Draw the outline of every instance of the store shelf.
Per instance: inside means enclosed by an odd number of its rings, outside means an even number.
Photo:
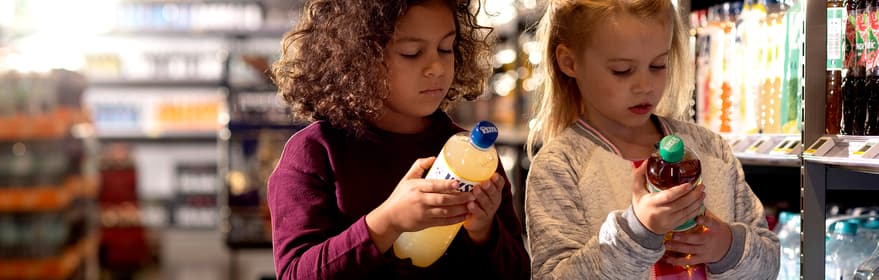
[[[73,110],[65,108],[61,108],[52,112],[40,115],[19,115],[0,117],[0,127],[5,128],[0,131],[0,142],[46,140],[63,138],[66,134],[71,132],[71,129],[77,126],[88,126],[89,124],[83,122],[88,118],[87,114],[78,110]]]
[[[872,141],[879,141],[879,136],[856,136],[834,135],[825,135],[819,139],[824,138],[831,139],[834,144],[829,150],[822,154],[818,155],[804,155],[803,157],[806,162],[833,166],[845,168],[854,171],[879,174],[879,158],[871,157],[862,158],[854,155],[858,150],[864,147],[865,143]]]
[[[90,236],[80,241],[66,250],[62,255],[53,258],[41,259],[0,259],[0,279],[69,279],[71,275],[83,261],[90,256],[96,254],[98,244],[98,240],[97,236]]]
[[[783,134],[764,134],[742,135],[731,135],[727,134],[722,137],[728,141],[734,154],[740,161],[744,165],[767,166],[794,167],[799,167],[801,163],[799,155],[802,148],[799,135]]]
[[[110,131],[104,131],[102,132],[98,132],[98,139],[105,141],[133,141],[156,142],[170,141],[177,142],[188,142],[209,141],[213,141],[217,140],[217,132],[215,131],[174,132],[162,132],[154,134],[148,134],[140,132]]]
[[[163,38],[176,37],[183,38],[206,37],[244,38],[277,38],[279,39],[290,29],[273,27],[271,28],[263,28],[251,30],[193,30],[171,29],[154,29],[132,30],[117,30],[106,33],[102,36],[123,37],[159,37]]]
[[[104,80],[94,80],[90,81],[89,86],[95,88],[214,88],[221,87],[223,83],[219,80],[150,80],[114,80],[106,79]]]
[[[93,198],[97,196],[99,185],[98,180],[94,178],[86,178],[77,176],[67,178],[62,186],[48,186],[0,188],[0,212],[23,212],[46,211],[53,211],[62,210],[69,206],[72,201],[78,198]]]
[[[755,154],[737,153],[735,155],[743,165],[773,166],[790,167],[799,167],[801,163],[800,158],[796,155],[765,155]]]
[[[239,131],[250,130],[261,130],[265,129],[278,130],[286,130],[297,131],[307,126],[307,124],[285,124],[263,123],[230,123],[228,126],[229,130],[233,132]]]

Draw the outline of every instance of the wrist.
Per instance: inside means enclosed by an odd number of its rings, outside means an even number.
[[[489,227],[485,230],[481,230],[475,231],[467,230],[468,234],[470,238],[475,244],[479,245],[483,245],[487,242],[490,237],[491,231],[491,227]]]
[[[365,222],[371,238],[381,252],[387,251],[393,244],[393,242],[403,233],[398,228],[391,223],[389,218],[384,212],[381,206],[375,209],[366,215]]]

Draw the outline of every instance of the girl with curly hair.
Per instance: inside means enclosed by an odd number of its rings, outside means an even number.
[[[427,180],[421,178],[450,136],[462,130],[442,111],[461,99],[472,100],[482,93],[489,70],[489,29],[478,25],[475,16],[480,7],[467,0],[312,0],[305,3],[305,13],[297,28],[284,38],[281,58],[273,65],[272,74],[280,93],[298,116],[314,122],[290,138],[274,171],[268,180],[268,202],[271,214],[274,258],[278,279],[389,279],[406,278],[429,279],[479,278],[486,279],[526,279],[530,277],[529,260],[523,244],[520,222],[514,212],[509,184],[500,165],[492,179],[474,188],[473,192],[455,192],[456,183],[449,180]],[[413,266],[410,259],[397,259],[390,248],[401,233],[417,231],[428,227],[454,224],[464,221],[464,225],[442,258],[426,268]]]

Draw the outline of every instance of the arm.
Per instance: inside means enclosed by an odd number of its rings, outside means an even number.
[[[718,136],[715,141],[719,141],[723,154],[724,161],[735,167],[736,171],[731,179],[735,192],[734,198],[735,212],[734,221],[729,223],[732,236],[732,243],[728,252],[720,261],[708,265],[709,273],[713,274],[718,279],[775,279],[778,272],[780,259],[779,254],[780,246],[777,236],[768,228],[762,204],[747,184],[740,162],[735,158],[730,149]]]
[[[585,216],[584,201],[578,188],[578,178],[570,158],[563,154],[547,150],[552,147],[547,146],[531,165],[526,192],[526,217],[532,263],[532,270],[535,279],[631,279],[636,275],[645,275],[650,268],[663,254],[662,236],[654,234],[641,225],[633,213],[632,208],[614,211],[608,214],[598,233],[592,232]]]
[[[268,180],[268,202],[271,214],[273,246],[276,271],[279,279],[330,279],[355,278],[377,267],[381,262],[382,255],[371,240],[364,217],[351,224],[342,224],[334,201],[334,187],[326,148],[316,141],[294,136],[287,144],[275,170]]]

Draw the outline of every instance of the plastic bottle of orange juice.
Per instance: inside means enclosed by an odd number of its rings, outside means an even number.
[[[450,179],[459,181],[458,191],[470,192],[474,185],[488,180],[495,173],[498,162],[497,152],[493,145],[498,135],[498,128],[490,122],[481,121],[469,132],[461,132],[452,136],[446,143],[426,176],[427,179]],[[433,227],[416,232],[406,232],[400,235],[393,245],[395,255],[402,259],[411,258],[414,265],[421,267],[426,267],[432,264],[442,256],[460,229],[462,223]]]

